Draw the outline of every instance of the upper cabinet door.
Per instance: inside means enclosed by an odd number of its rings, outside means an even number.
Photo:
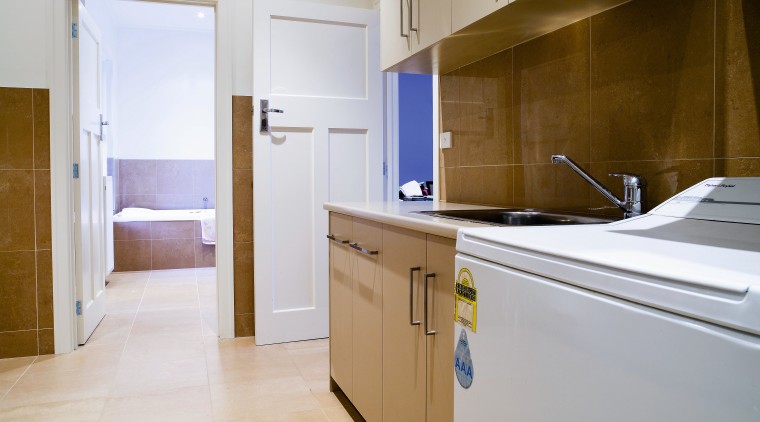
[[[411,0],[381,0],[381,65],[382,69],[386,69],[407,58],[411,53],[411,41],[410,30],[411,26],[410,3]]]
[[[452,21],[451,8],[451,0],[411,0],[411,19],[412,25],[411,30],[412,48],[414,52],[422,50],[432,45],[451,34]]]
[[[452,3],[451,9],[452,13],[452,33],[458,31],[510,3],[510,0],[450,0]]]

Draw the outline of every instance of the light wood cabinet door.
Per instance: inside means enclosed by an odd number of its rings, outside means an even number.
[[[352,403],[366,420],[372,422],[382,420],[382,273],[383,262],[382,239],[382,224],[365,220],[354,218],[352,244],[357,248],[363,248],[364,252],[352,249],[353,265],[353,394]]]
[[[436,330],[434,335],[426,336],[427,346],[427,421],[444,422],[453,421],[454,379],[453,361],[454,351],[454,300],[456,240],[427,234],[427,265],[428,273],[435,273],[435,279],[430,279],[428,289],[428,306],[429,330]]]
[[[353,283],[351,263],[351,250],[346,242],[352,238],[352,217],[335,213],[330,213],[329,234],[335,238],[329,241],[329,255],[330,263],[329,267],[330,329],[330,375],[349,399],[353,398],[353,317]]]
[[[411,8],[412,26],[418,30],[411,32],[412,48],[413,53],[424,49],[432,45],[451,34],[452,21],[451,6],[451,0],[411,0]]]
[[[467,26],[505,6],[511,2],[508,0],[451,0],[452,28],[452,33],[458,31]]]
[[[407,58],[411,53],[412,49],[410,31],[411,20],[410,9],[410,0],[381,0],[381,65],[382,69],[386,69]]]
[[[425,369],[426,347],[422,321],[423,317],[423,293],[422,289],[426,263],[426,234],[392,226],[385,225],[383,232],[383,328],[382,332],[383,346],[383,417],[385,421],[425,421],[426,374]]]

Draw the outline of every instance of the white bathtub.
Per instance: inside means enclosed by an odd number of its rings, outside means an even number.
[[[185,210],[154,210],[142,208],[126,208],[113,216],[114,223],[141,221],[191,221],[195,220],[199,221],[206,218],[215,218],[215,209]]]

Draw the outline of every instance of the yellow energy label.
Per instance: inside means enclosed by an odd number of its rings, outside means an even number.
[[[474,279],[471,272],[466,268],[461,268],[458,273],[455,288],[455,321],[473,332],[476,332],[477,314],[477,290],[474,284]]]

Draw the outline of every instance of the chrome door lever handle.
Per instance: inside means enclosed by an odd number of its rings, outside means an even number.
[[[284,110],[280,109],[273,108],[269,108],[269,99],[260,99],[260,132],[265,133],[270,132],[270,128],[268,114],[271,113],[284,113]]]

